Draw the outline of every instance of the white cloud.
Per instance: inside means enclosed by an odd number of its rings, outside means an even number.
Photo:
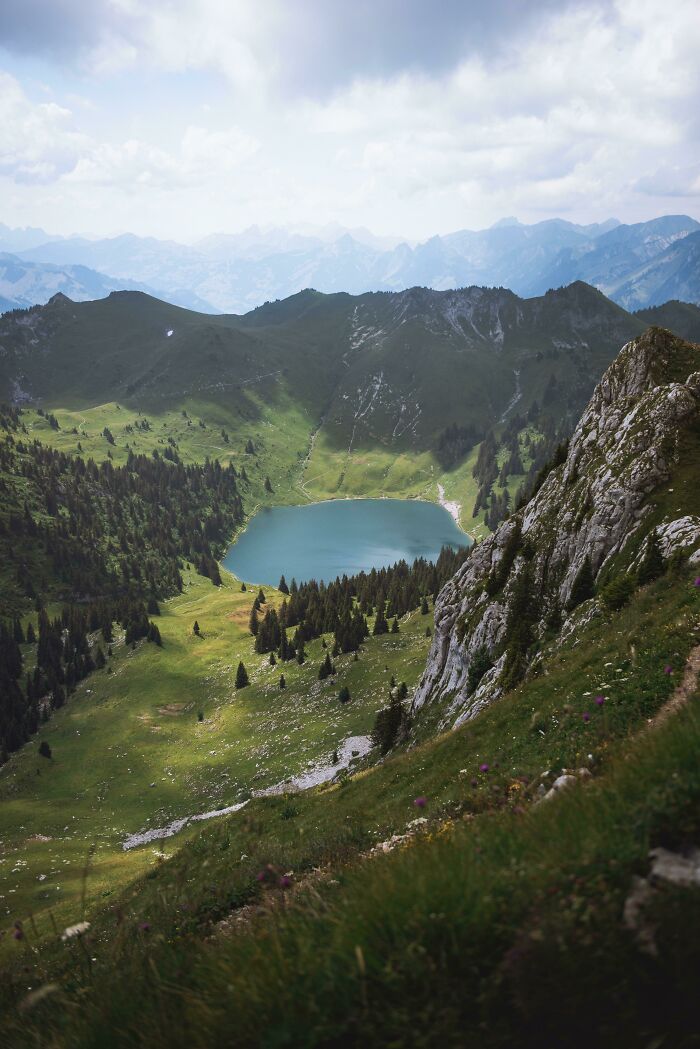
[[[66,176],[65,181],[119,187],[129,190],[140,187],[174,191],[184,186],[203,185],[222,178],[234,171],[257,151],[259,144],[255,139],[234,128],[226,131],[211,132],[201,127],[187,126],[179,144],[172,152],[133,138],[117,144],[104,143],[90,146],[79,159],[73,171]]]
[[[0,71],[0,173],[20,182],[46,182],[54,180],[73,168],[85,140],[84,136],[71,128],[71,111],[52,102],[32,103],[15,78]]]
[[[395,0],[367,5],[366,44],[387,55],[378,75],[367,75],[367,64],[343,55],[342,30],[348,30],[348,55],[362,43],[362,21],[326,0],[312,19],[315,0],[299,0],[307,21],[299,25],[283,0],[153,0],[102,0],[103,19],[94,19],[80,56],[87,73],[78,86],[88,104],[64,104],[75,84],[61,93],[54,82],[54,101],[33,102],[16,78],[0,76],[0,179],[28,220],[58,227],[47,213],[60,200],[60,221],[75,228],[86,211],[102,223],[123,222],[141,231],[175,236],[249,224],[339,221],[419,237],[468,225],[485,225],[506,212],[530,221],[556,212],[584,221],[608,217],[643,218],[670,196],[685,196],[688,207],[700,208],[700,65],[700,26],[696,0],[593,0],[570,5],[539,4],[537,19],[519,17],[522,7],[507,0],[492,0],[494,15],[482,15],[486,44],[478,49],[464,47],[458,61],[446,65],[446,48],[431,51],[437,37],[450,34],[452,23],[424,11],[427,61],[400,66],[400,48],[385,40]],[[308,92],[289,88],[304,60],[309,60]],[[340,69],[331,92],[315,90],[335,61]],[[36,184],[55,185],[55,195],[37,193]],[[497,10],[517,12],[508,22],[496,18]]]

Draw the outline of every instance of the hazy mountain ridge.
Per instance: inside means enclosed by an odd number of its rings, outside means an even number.
[[[0,313],[15,309],[23,309],[39,304],[44,304],[58,292],[64,294],[73,301],[81,302],[107,297],[112,291],[127,290],[138,290],[154,295],[164,294],[150,285],[131,279],[114,278],[102,272],[79,263],[32,262],[12,253],[0,251]],[[209,306],[195,295],[173,289],[168,297],[175,304],[206,311]]]
[[[37,243],[39,231],[9,231],[0,227],[0,248],[15,251],[26,261],[87,266],[129,286],[147,286],[171,302],[210,312],[245,312],[269,300],[288,297],[309,286],[327,293],[343,291],[353,294],[384,290],[401,290],[417,285],[442,290],[477,285],[507,287],[519,295],[536,295],[579,279],[590,283],[627,308],[644,308],[672,298],[700,302],[700,267],[696,238],[700,223],[687,216],[665,216],[646,222],[623,226],[614,220],[584,227],[558,218],[527,225],[508,219],[482,231],[462,230],[414,245],[376,237],[364,230],[262,230],[253,226],[239,234],[214,234],[190,245],[127,234],[110,238],[46,238],[45,244]]]

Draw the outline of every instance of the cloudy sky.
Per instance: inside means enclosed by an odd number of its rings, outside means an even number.
[[[482,228],[507,214],[531,222],[556,215],[587,223],[614,216],[628,222],[680,211],[700,218],[700,12],[697,0],[488,0],[89,0],[0,0],[0,221],[10,225],[40,225],[52,232],[136,233],[184,239],[261,224],[339,223],[417,239],[465,227]]]

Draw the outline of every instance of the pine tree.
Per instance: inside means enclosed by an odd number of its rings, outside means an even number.
[[[421,615],[425,615],[429,613],[429,605],[426,597],[424,595],[421,602]]]
[[[399,625],[397,617],[395,616],[392,622],[391,629],[390,633],[395,634],[399,633]]]
[[[319,680],[324,680],[335,673],[335,667],[331,661],[329,653],[327,651],[324,662],[320,666],[318,674]]]
[[[373,636],[379,636],[389,632],[389,626],[386,619],[384,609],[384,601],[381,599],[377,606],[377,611],[373,631]]]
[[[286,683],[285,676],[281,674],[279,684],[280,691],[286,689]]]
[[[236,689],[240,689],[249,685],[249,678],[245,667],[242,661],[240,661],[237,670],[235,684]]]
[[[249,619],[249,630],[253,636],[257,636],[259,629],[259,621],[257,611],[257,602],[254,602]]]
[[[200,628],[197,620],[195,620],[193,626],[193,633],[198,636],[200,636]]]
[[[350,701],[351,697],[350,691],[347,686],[343,686],[340,690],[338,697],[341,704],[344,704]]]
[[[270,481],[269,476],[266,476],[265,480],[264,485],[265,490],[269,493],[273,493],[273,490],[272,485]]]
[[[50,746],[47,741],[43,740],[40,744],[38,749],[38,753],[43,757],[47,759],[52,759],[52,751]]]
[[[159,647],[162,647],[162,640],[159,629],[156,624],[150,621],[147,636],[147,641],[154,643]]]
[[[277,661],[274,651],[271,651],[269,657],[269,665],[271,666],[275,666]]]
[[[639,585],[644,586],[658,578],[665,572],[665,562],[661,550],[657,533],[655,528],[651,533],[647,541],[645,554],[638,571],[638,581]]]
[[[595,593],[595,585],[590,558],[586,556],[573,582],[568,604],[569,611],[574,609],[583,602],[593,597]]]
[[[285,595],[289,595],[289,588],[286,582],[284,574],[280,578],[279,586],[278,584],[278,590]]]
[[[26,634],[26,644],[34,644],[36,641],[36,635],[34,627],[32,623],[30,622],[27,627]]]

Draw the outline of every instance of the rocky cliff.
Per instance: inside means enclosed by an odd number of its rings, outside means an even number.
[[[532,500],[483,542],[475,546],[469,559],[441,591],[435,608],[435,631],[427,665],[413,702],[414,713],[427,704],[441,704],[443,727],[459,725],[524,677],[543,646],[568,636],[577,626],[602,610],[596,597],[606,585],[627,588],[637,584],[639,566],[654,544],[666,559],[678,550],[692,561],[700,561],[700,507],[697,494],[700,457],[700,347],[683,341],[664,329],[652,328],[625,345],[598,385],[568,445]]]

